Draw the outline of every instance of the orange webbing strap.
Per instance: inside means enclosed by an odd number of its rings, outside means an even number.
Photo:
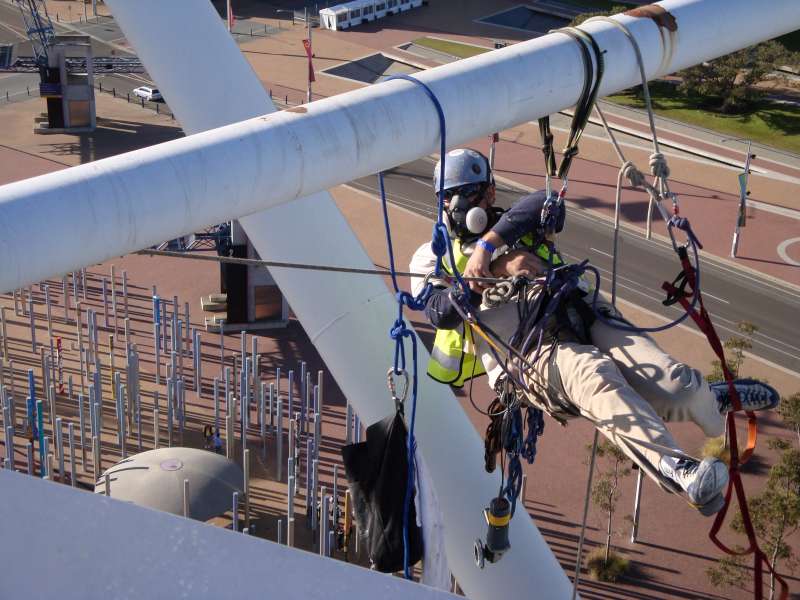
[[[701,292],[696,289],[695,271],[684,248],[679,254],[684,274],[691,292],[688,296],[697,295],[697,304],[700,310],[693,308],[687,294],[677,288],[671,283],[665,282],[661,287],[669,294],[677,299],[707,338],[720,363],[734,408],[727,414],[726,421],[730,451],[729,481],[724,498],[725,502],[723,507],[717,515],[709,533],[710,540],[724,552],[730,555],[744,556],[753,553],[754,583],[754,593],[756,600],[763,600],[763,568],[765,564],[768,572],[773,573],[781,588],[779,600],[788,600],[788,586],[784,579],[773,570],[766,555],[759,547],[749,511],[739,469],[752,455],[756,445],[757,435],[757,420],[753,411],[744,411],[748,419],[748,438],[746,448],[740,457],[738,447],[735,414],[743,411],[741,401],[733,383],[733,376],[726,362],[723,346],[715,330],[704,305]],[[727,546],[718,538],[718,534],[725,520],[734,489],[749,545],[746,549],[739,551]]]

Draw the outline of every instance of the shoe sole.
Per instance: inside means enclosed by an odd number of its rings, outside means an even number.
[[[720,493],[707,503],[703,505],[694,504],[690,502],[690,505],[699,511],[702,515],[707,517],[715,514],[721,510],[724,506],[724,496]]]

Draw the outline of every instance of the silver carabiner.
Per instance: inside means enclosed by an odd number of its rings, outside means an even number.
[[[387,385],[392,398],[395,403],[396,409],[401,410],[403,409],[404,402],[407,396],[409,388],[409,377],[408,373],[405,369],[401,369],[396,373],[394,367],[391,367],[387,373]],[[403,384],[398,395],[395,378],[402,378]]]

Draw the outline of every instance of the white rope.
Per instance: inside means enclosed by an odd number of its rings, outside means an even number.
[[[670,220],[669,214],[660,203],[663,199],[669,197],[677,207],[677,197],[669,190],[668,179],[670,171],[666,158],[660,150],[651,99],[643,60],[638,43],[626,25],[610,17],[604,16],[597,16],[586,21],[601,21],[610,23],[622,31],[631,44],[635,54],[642,82],[643,92],[653,146],[653,151],[649,158],[650,173],[654,178],[654,185],[650,185],[645,179],[644,175],[631,163],[625,159],[624,155],[599,106],[595,106],[607,135],[611,141],[620,160],[621,166],[621,174],[626,177],[634,188],[643,188],[648,193],[649,197],[646,225],[646,239],[652,239],[652,215],[654,206],[658,207],[660,214],[666,221]],[[620,190],[622,177],[618,177],[617,194],[617,202],[619,202]],[[616,287],[612,279],[612,290]],[[615,230],[615,249],[617,233]]]

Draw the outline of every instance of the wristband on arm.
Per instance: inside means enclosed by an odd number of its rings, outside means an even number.
[[[491,254],[493,254],[496,250],[495,246],[489,242],[481,238],[479,238],[476,243],[478,247],[479,246]]]

